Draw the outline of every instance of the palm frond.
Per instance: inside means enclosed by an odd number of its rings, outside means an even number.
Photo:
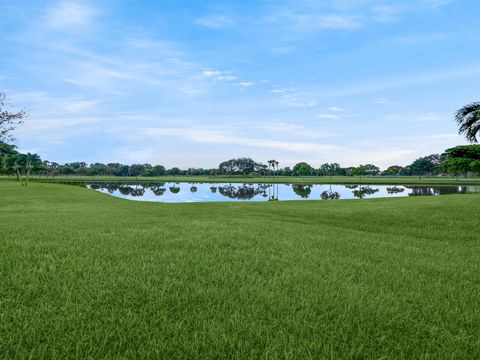
[[[467,140],[473,143],[478,141],[477,137],[480,133],[480,102],[474,102],[467,105],[458,110],[455,114],[455,119],[459,127],[459,133],[465,136]]]

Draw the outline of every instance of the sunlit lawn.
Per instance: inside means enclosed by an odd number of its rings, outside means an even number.
[[[76,186],[35,182],[24,188],[13,182],[0,181],[0,358],[79,359],[265,358],[392,359],[471,359],[480,357],[480,195],[471,195],[385,199],[289,202],[174,204],[144,203],[118,199]]]

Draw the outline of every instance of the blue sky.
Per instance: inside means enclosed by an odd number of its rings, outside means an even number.
[[[259,161],[277,158],[282,166],[290,166],[299,161],[307,161],[316,167],[325,162],[339,162],[344,166],[373,163],[383,167],[394,164],[407,165],[414,159],[465,142],[456,132],[453,116],[454,111],[468,102],[478,100],[480,77],[480,36],[478,30],[479,2],[454,0],[383,1],[367,0],[199,1],[68,0],[62,1],[20,1],[0,0],[0,90],[5,91],[14,105],[28,109],[30,117],[16,134],[20,150],[38,152],[43,158],[59,162],[86,161],[163,164],[168,167],[216,167],[220,161],[239,156],[249,156]]]

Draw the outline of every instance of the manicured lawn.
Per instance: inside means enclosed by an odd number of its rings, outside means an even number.
[[[10,181],[0,181],[0,359],[104,359],[242,358],[397,359],[471,359],[480,357],[480,195],[449,195],[440,197],[294,202],[181,204],[144,203],[118,199],[76,186],[32,182],[27,188]]]

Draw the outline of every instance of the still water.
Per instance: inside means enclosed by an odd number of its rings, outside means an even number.
[[[243,201],[310,200],[325,200],[391,197],[426,196],[480,192],[480,186],[404,186],[382,185],[325,185],[253,184],[207,183],[165,183],[137,184],[107,183],[87,183],[87,187],[116,197],[133,200],[173,203],[196,202]]]

